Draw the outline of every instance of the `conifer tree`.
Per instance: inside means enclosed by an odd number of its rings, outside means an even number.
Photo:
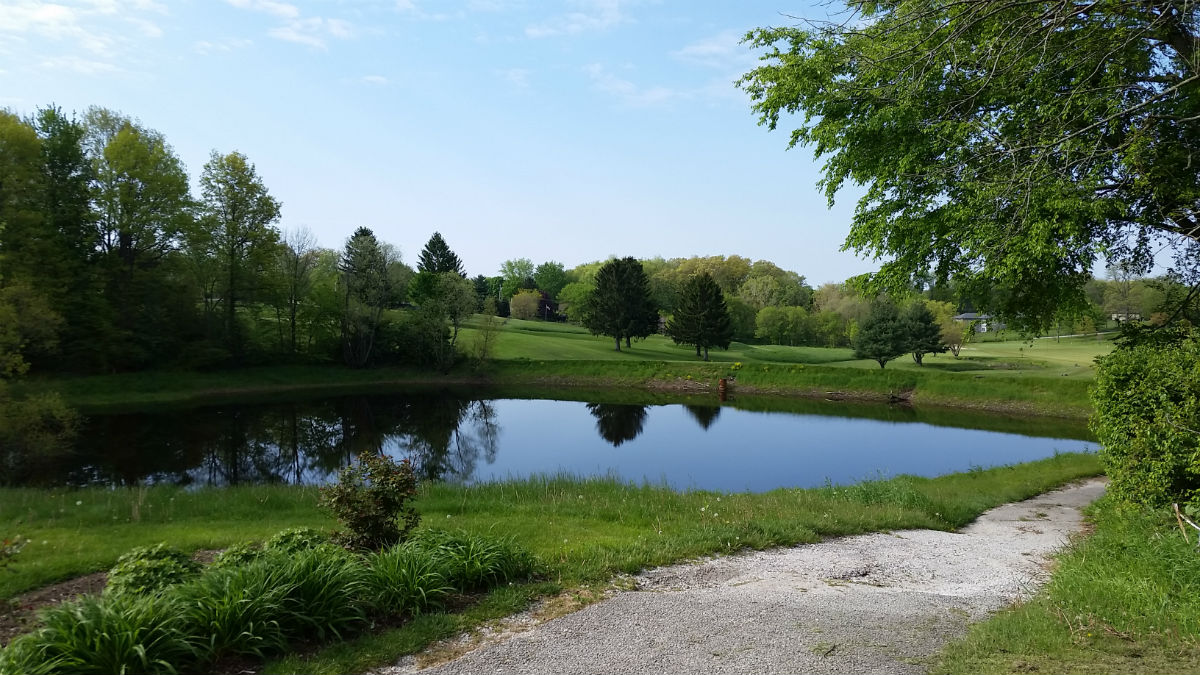
[[[909,351],[905,333],[898,310],[894,304],[884,301],[877,301],[872,304],[870,314],[860,325],[853,344],[855,358],[869,358],[879,363],[881,369],[885,367],[887,362],[900,356]]]
[[[466,277],[461,260],[449,247],[439,232],[434,232],[418,257],[418,271],[436,274],[451,272],[455,273],[464,278]]]
[[[616,351],[620,351],[622,338],[630,346],[632,338],[644,338],[654,333],[658,326],[658,312],[650,296],[649,281],[640,262],[632,257],[610,260],[597,272],[594,291],[589,296],[582,323],[594,334],[614,337]]]
[[[710,346],[728,349],[733,333],[732,323],[723,293],[711,276],[706,272],[689,278],[682,289],[674,316],[667,325],[667,334],[678,344],[694,345],[697,355],[708,361]]]
[[[927,353],[943,353],[948,350],[942,339],[941,330],[933,314],[924,302],[917,301],[907,309],[901,321],[908,349],[912,356],[915,363],[923,366],[923,356]]]

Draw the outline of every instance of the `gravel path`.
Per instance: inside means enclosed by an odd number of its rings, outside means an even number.
[[[732,556],[650,570],[636,578],[636,590],[623,592],[571,614],[540,624],[529,614],[511,618],[498,631],[461,638],[449,651],[471,650],[454,659],[420,671],[413,657],[376,672],[383,675],[418,672],[430,675],[469,673],[541,673],[559,675],[578,673],[923,673],[930,656],[965,631],[968,624],[1033,591],[1046,577],[1045,558],[1081,528],[1080,509],[1104,493],[1104,481],[1097,479],[987,512],[959,533],[915,530],[850,537],[787,549]]]

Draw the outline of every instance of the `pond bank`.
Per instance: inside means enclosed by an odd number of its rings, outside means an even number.
[[[800,547],[759,552],[649,570],[635,577],[632,589],[563,617],[533,627],[521,616],[506,622],[517,630],[503,630],[457,658],[420,672],[442,675],[497,669],[523,673],[658,672],[697,673],[730,672],[856,673],[861,672],[922,673],[946,642],[963,634],[967,625],[1029,594],[1047,578],[1046,557],[1082,529],[1082,508],[1104,493],[1104,481],[1096,479],[990,510],[960,532],[909,530],[836,539]],[[407,657],[394,666],[371,671],[377,675],[398,675],[417,672],[418,657]]]
[[[85,412],[142,410],[159,407],[390,391],[400,387],[455,387],[484,388],[499,395],[554,399],[566,392],[584,390],[630,395],[638,393],[697,396],[719,402],[718,381],[725,377],[731,395],[868,401],[974,409],[984,412],[1084,419],[1091,413],[1087,380],[1020,375],[979,377],[968,374],[906,370],[881,370],[796,364],[735,364],[659,361],[495,361],[482,370],[459,369],[446,374],[391,368],[356,370],[333,366],[277,366],[213,372],[151,372],[82,377],[35,378],[16,385],[18,394],[58,391],[68,404]]]

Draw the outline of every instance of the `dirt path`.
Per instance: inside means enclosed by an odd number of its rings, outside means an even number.
[[[1103,494],[1104,483],[1098,479],[989,511],[960,533],[915,530],[851,537],[800,547],[727,557],[651,570],[638,577],[636,590],[620,593],[577,612],[538,625],[527,615],[512,618],[490,637],[464,637],[459,644],[479,642],[479,647],[449,662],[418,671],[430,675],[465,673],[543,673],[557,675],[603,672],[650,673],[921,673],[941,646],[964,633],[968,624],[1032,591],[1046,578],[1045,559],[1081,527],[1081,508]],[[419,660],[408,657],[395,666],[374,672],[384,675],[417,672]]]

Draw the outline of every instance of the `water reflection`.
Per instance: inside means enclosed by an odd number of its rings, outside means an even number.
[[[690,405],[684,405],[685,408],[690,416],[706,431],[713,425],[720,413],[721,408],[716,406]]]
[[[350,396],[314,401],[219,406],[152,413],[94,416],[84,422],[72,452],[23,458],[4,457],[3,485],[133,485],[151,483],[224,486],[242,484],[326,484],[361,452],[381,452],[411,461],[421,479],[463,482],[484,481],[562,471],[578,475],[616,475],[628,480],[664,481],[677,487],[740,490],[852,481],[884,472],[928,475],[1032,459],[1090,447],[1086,441],[1065,441],[1074,431],[1028,430],[1029,420],[976,419],[973,426],[990,425],[991,431],[956,428],[929,414],[880,406],[852,408],[842,404],[810,404],[801,412],[757,412],[696,401],[683,405],[640,405],[540,400],[478,400],[452,392],[431,390],[409,395]],[[959,412],[952,415],[957,426],[972,426],[972,418]]]
[[[616,447],[633,440],[642,433],[647,415],[647,407],[640,405],[597,403],[588,403],[587,408],[596,419],[596,426],[600,436]]]

